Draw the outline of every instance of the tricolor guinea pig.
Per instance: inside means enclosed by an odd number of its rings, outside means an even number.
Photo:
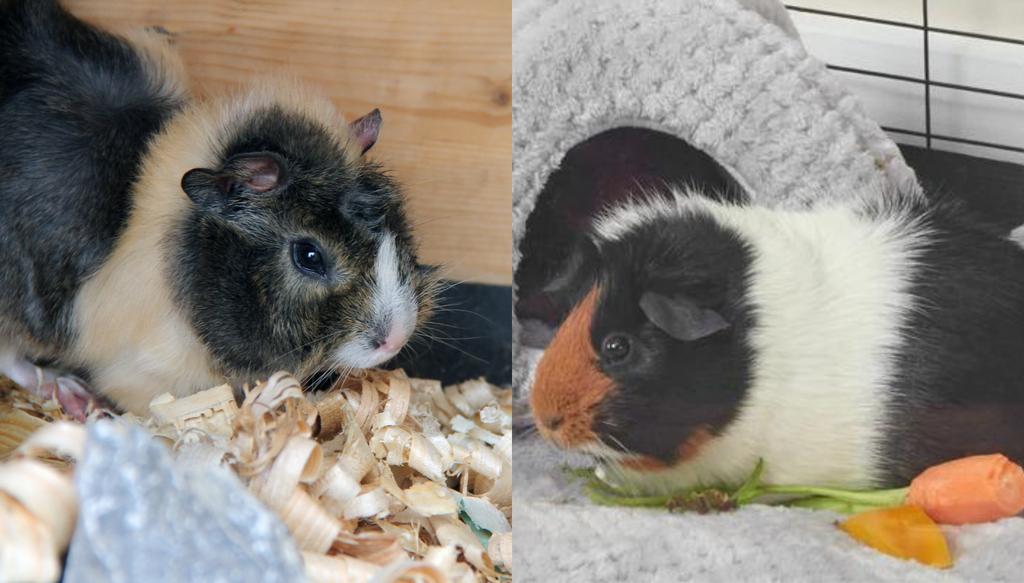
[[[83,406],[87,387],[123,410],[144,414],[152,397],[165,391],[180,396],[226,382],[239,386],[284,368],[302,377],[319,371],[374,367],[394,356],[432,308],[433,268],[419,264],[399,186],[364,155],[377,139],[381,120],[377,111],[348,124],[328,101],[287,83],[270,83],[226,97],[200,101],[190,97],[180,61],[160,31],[136,31],[119,37],[79,21],[53,0],[1,0],[0,15],[0,371],[32,390]]]
[[[1006,237],[964,218],[955,206],[901,201],[866,203],[791,212],[718,203],[684,191],[618,207],[597,219],[592,235],[598,259],[593,287],[564,320],[534,372],[531,403],[536,428],[552,443],[602,457],[614,478],[653,491],[743,481],[761,457],[768,482],[828,485],[862,488],[905,484],[927,466],[964,455],[1001,452],[1019,463],[1024,461],[1024,252]]]

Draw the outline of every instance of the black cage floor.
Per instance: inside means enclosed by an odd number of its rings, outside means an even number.
[[[907,162],[915,171],[926,193],[933,194],[941,192],[963,201],[968,208],[995,224],[1009,231],[1024,224],[1024,166],[1012,163],[905,145],[899,146]]]
[[[409,343],[388,367],[403,367],[411,377],[440,379],[445,385],[483,376],[491,383],[501,386],[511,385],[511,339],[512,291],[510,286],[495,286],[465,283],[456,285],[443,292],[438,301],[440,307],[419,338]]]

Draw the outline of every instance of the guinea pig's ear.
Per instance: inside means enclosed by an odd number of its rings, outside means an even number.
[[[590,238],[582,234],[574,234],[571,239],[559,239],[560,247],[565,247],[551,252],[562,255],[556,269],[548,274],[541,291],[549,296],[556,306],[564,315],[588,294],[595,283],[599,259],[597,246]]]
[[[350,125],[350,129],[362,153],[368,151],[375,143],[378,138],[382,119],[379,109],[374,109],[372,112],[354,121]]]
[[[181,184],[182,189],[199,208],[208,211],[220,211],[224,206],[227,197],[227,193],[224,187],[225,183],[221,176],[215,171],[201,168],[197,168],[189,171],[182,177]]]
[[[243,187],[250,191],[258,193],[269,191],[285,183],[285,178],[283,168],[276,155],[269,153],[254,153],[234,156],[218,171],[199,168],[191,170],[184,175],[181,182],[182,189],[199,207],[209,210],[220,210],[236,187]]]
[[[225,166],[222,172],[228,175],[228,192],[233,184],[238,184],[254,192],[265,192],[284,184],[285,180],[283,165],[273,153],[252,153],[239,155],[231,158]]]
[[[701,307],[688,297],[681,295],[670,296],[655,292],[646,292],[641,295],[640,304],[641,310],[654,325],[675,339],[683,341],[695,341],[712,335],[729,327],[729,322],[717,311]]]

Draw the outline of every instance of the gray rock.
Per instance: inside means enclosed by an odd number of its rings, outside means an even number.
[[[72,583],[254,582],[301,582],[306,580],[301,556],[282,522],[256,499],[228,469],[208,464],[187,464],[173,461],[164,447],[143,430],[111,421],[101,421],[89,426],[87,450],[74,475],[80,505],[77,525],[71,542],[63,583]]]

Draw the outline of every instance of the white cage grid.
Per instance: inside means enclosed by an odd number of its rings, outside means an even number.
[[[1024,3],[1017,0],[1011,5],[1004,0],[949,1],[937,0],[900,0],[885,2],[806,1],[786,5],[809,51],[822,60],[839,75],[847,78],[850,89],[860,96],[869,112],[897,142],[1024,164]]]

